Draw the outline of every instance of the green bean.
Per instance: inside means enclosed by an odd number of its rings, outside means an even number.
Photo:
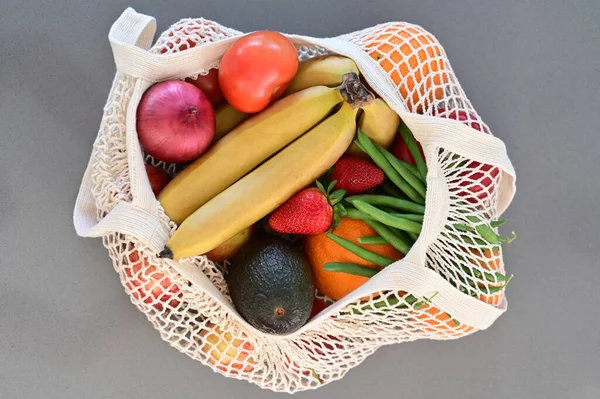
[[[411,238],[412,240],[416,242],[418,240],[419,236],[419,235],[413,232],[407,232],[407,233]]]
[[[390,212],[391,215],[394,216],[400,217],[417,222],[423,223],[424,219],[424,215],[420,214],[410,214],[400,213]]]
[[[399,189],[393,184],[392,185],[389,181],[385,181],[381,186],[381,187],[386,194],[395,197],[404,199],[408,199],[408,197]]]
[[[499,286],[495,286],[487,287],[476,282],[469,278],[464,278],[460,276],[457,276],[460,281],[464,284],[469,284],[469,290],[477,291],[486,295],[490,295],[498,292],[502,290],[507,283]],[[463,292],[468,293],[467,287],[462,286]],[[478,296],[478,293],[475,294],[469,293],[469,295],[474,296]]]
[[[472,223],[481,223],[481,219],[474,215],[466,215],[467,220],[468,220]],[[465,213],[470,212],[467,210],[465,210],[460,213]]]
[[[377,149],[368,137],[358,128],[357,132],[359,144],[363,147],[369,157],[382,169],[386,176],[412,200],[423,205],[425,202],[424,198],[409,184],[398,173],[390,164],[386,159]]]
[[[370,220],[375,220],[370,217],[362,212],[356,209],[352,208],[347,208],[345,217],[353,219],[356,219],[365,221]]]
[[[485,241],[491,244],[499,245],[505,242],[512,242],[517,236],[513,233],[512,239],[498,234],[492,229],[506,223],[506,220],[492,221],[488,225],[483,223],[479,217],[475,215],[465,215],[466,219],[472,223],[477,224],[473,227],[462,224],[454,224],[454,228],[460,231],[471,231],[475,230]],[[463,210],[459,213],[467,213],[467,210]]]
[[[436,292],[430,297],[425,299],[414,304],[413,307],[415,310],[419,310],[421,307],[431,302],[432,299],[436,297],[439,293],[440,292]]]
[[[393,237],[387,241],[397,249],[405,255],[416,240],[410,237],[408,233],[402,230],[387,226],[384,225],[360,211],[356,209],[351,208],[347,208],[347,213],[344,217],[361,220],[365,222],[375,229],[373,225],[369,222],[374,222],[382,226],[387,229],[401,241],[396,243]],[[409,234],[414,235],[414,232]],[[379,231],[378,234],[382,235]],[[395,244],[391,243],[395,242]]]
[[[491,221],[490,224],[491,227],[495,228],[499,227],[503,225],[508,221],[506,220],[498,220],[496,221]]]
[[[398,296],[394,295],[395,296],[390,296],[383,300],[378,301],[364,306],[359,309],[353,309],[353,313],[360,314],[360,311],[370,311],[378,309],[385,308],[389,306],[393,307],[399,304],[401,300]],[[419,301],[417,298],[411,295],[407,295],[401,299],[408,304],[411,305]],[[403,309],[409,308],[404,304],[396,308]]]
[[[382,223],[372,220],[374,221],[366,221],[364,222],[372,228],[391,245],[395,248],[400,252],[405,255],[410,251],[411,247],[410,243],[402,239],[393,231]]]
[[[417,298],[409,294],[403,297],[399,297],[396,295],[387,297],[386,299],[380,300],[364,306],[359,309],[353,309],[353,313],[357,314],[361,314],[361,311],[370,311],[384,308],[389,307],[395,307],[398,309],[408,309],[411,307],[415,310],[419,310],[422,306],[430,302],[438,294],[437,291],[434,295],[429,298],[425,298],[421,301]],[[401,301],[405,302],[401,305],[397,306]],[[460,324],[457,320],[456,323],[458,325]]]
[[[424,183],[426,183],[422,176],[420,174],[418,169],[413,165],[412,164],[405,161],[397,158],[398,162],[401,164],[412,173],[421,181]]]
[[[418,169],[421,176],[426,180],[427,176],[427,167],[419,150],[417,142],[408,128],[403,122],[399,128],[399,132],[404,140],[410,152],[414,159]]]
[[[496,244],[498,245],[504,242],[508,241],[508,238],[501,236],[497,235],[488,225],[480,224],[474,227],[482,238],[491,244]]]
[[[401,199],[388,196],[371,194],[363,194],[361,195],[357,195],[346,197],[347,202],[351,203],[356,200],[359,200],[375,206],[385,206],[409,212],[420,214],[425,214],[425,206],[409,201]]]
[[[455,240],[459,240],[469,245],[475,245],[479,246],[488,247],[489,243],[483,240],[476,237],[472,238],[466,235],[457,235],[453,233],[447,231],[441,233],[445,236],[449,236]]]
[[[331,263],[326,263],[323,267],[324,270],[333,272],[337,272],[355,275],[371,278],[378,273],[379,270],[355,264],[343,262],[329,262]]]
[[[377,309],[386,308],[390,305],[392,307],[400,303],[400,299],[396,297],[390,297],[386,300],[383,300],[370,304],[363,306],[359,309],[352,309],[352,314],[363,314],[363,312],[377,310]],[[397,307],[399,309],[407,309],[408,307],[404,305]],[[349,312],[344,312],[341,314],[349,314]]]
[[[412,245],[416,242],[416,238],[414,238],[419,236],[413,233],[409,233],[405,231],[391,227],[389,228],[402,240]]]
[[[505,275],[498,272],[491,273],[483,271],[483,276],[481,271],[475,268],[472,269],[468,267],[463,265],[461,266],[455,262],[451,262],[454,267],[461,267],[465,273],[466,273],[470,276],[474,276],[478,278],[484,278],[490,282],[504,282],[506,279]],[[472,258],[465,255],[455,254],[454,257],[463,262],[469,262],[474,265],[478,264]]]
[[[393,297],[389,297],[385,300],[378,301],[372,303],[373,307],[376,309],[384,308],[390,306],[394,306],[400,303],[400,299],[398,297],[394,296]],[[360,310],[364,311],[373,310],[373,309],[370,304],[369,305],[363,306]]]
[[[357,241],[361,244],[370,245],[384,245],[389,243],[382,237],[380,236],[365,236],[363,237],[359,237]]]
[[[313,377],[321,384],[325,383],[324,382],[321,378],[317,373],[314,368],[313,368],[308,369],[311,371]]]
[[[364,147],[356,140],[354,140],[354,144],[364,153],[368,155],[368,154]]]
[[[365,249],[354,243],[350,241],[331,233],[327,233],[327,237],[329,238],[345,249],[366,260],[374,263],[379,266],[384,267],[394,262],[394,260]]]
[[[401,164],[397,158],[384,148],[375,142],[374,145],[378,151],[382,154],[394,169],[399,173],[401,177],[405,179],[407,183],[411,185],[422,197],[426,197],[426,187],[424,183],[421,179],[417,177],[402,164]]]
[[[466,266],[462,266],[462,268],[467,274],[472,275],[471,272],[472,271],[475,277],[480,278],[485,278],[487,281],[495,283],[498,282],[503,282],[507,279],[506,278],[502,273],[496,272],[493,274],[486,272],[483,273],[483,277],[481,272],[477,269],[471,269]]]
[[[451,226],[458,231],[466,232],[470,232],[475,230],[475,228],[474,227],[463,224],[455,224]]]
[[[353,205],[359,210],[378,221],[386,225],[400,229],[409,232],[420,233],[422,228],[422,224],[410,220],[395,216],[389,214],[365,202],[358,200],[353,201]]]
[[[384,207],[380,207],[380,209],[389,214],[393,216],[401,217],[413,221],[422,223],[424,219],[424,215],[420,214],[402,213],[396,212],[396,210],[391,208]]]

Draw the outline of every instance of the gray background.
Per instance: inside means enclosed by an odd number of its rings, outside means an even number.
[[[506,215],[510,223],[504,231],[516,230],[520,238],[504,251],[508,270],[517,276],[508,289],[509,309],[490,329],[453,342],[422,341],[382,348],[343,379],[314,392],[297,395],[315,398],[578,398],[600,398],[600,312],[600,280],[598,252],[600,125],[598,116],[600,81],[600,4],[597,0],[581,1],[382,0],[376,1],[268,0],[167,1],[106,0],[102,1],[50,0],[31,2],[0,0],[0,398],[183,398],[276,397],[250,384],[220,376],[169,347],[125,295],[99,239],[82,239],[75,236],[71,216],[77,190],[91,149],[114,72],[107,35],[110,26],[127,5],[157,18],[160,32],[182,17],[203,16],[244,31],[268,28],[317,36],[337,35],[389,20],[404,20],[422,25],[440,38],[469,97],[496,135],[505,141],[518,174],[518,194]]]

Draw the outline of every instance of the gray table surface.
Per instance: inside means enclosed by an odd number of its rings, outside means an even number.
[[[258,398],[276,396],[249,383],[225,378],[169,347],[127,298],[99,240],[77,238],[72,225],[72,209],[115,69],[106,35],[110,26],[127,5],[157,18],[160,32],[182,17],[203,16],[243,31],[269,29],[320,36],[337,35],[390,20],[403,20],[422,25],[440,39],[467,94],[497,136],[504,140],[518,174],[518,195],[506,214],[519,239],[505,250],[506,268],[517,276],[508,289],[509,309],[491,328],[454,342],[421,341],[382,348],[340,381],[299,396],[317,398],[572,398],[595,399],[600,398],[600,266],[598,259],[600,125],[598,116],[600,85],[600,5],[598,1],[381,0],[372,2],[319,0],[288,1],[266,0],[175,1],[109,0],[99,1],[47,0],[32,2],[1,0],[0,11],[0,398]]]

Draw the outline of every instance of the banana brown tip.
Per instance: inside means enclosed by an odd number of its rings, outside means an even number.
[[[173,259],[174,255],[172,251],[169,247],[165,246],[164,248],[158,255],[159,258]]]
[[[342,96],[347,103],[351,104],[353,109],[365,106],[372,102],[375,97],[361,82],[359,77],[355,72],[350,72],[343,75],[343,82],[338,88]]]

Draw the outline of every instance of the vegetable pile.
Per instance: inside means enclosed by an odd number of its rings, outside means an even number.
[[[385,268],[406,256],[420,236],[426,217],[427,179],[428,171],[422,147],[396,113],[364,83],[354,60],[336,55],[320,56],[299,63],[295,44],[278,32],[260,31],[239,38],[225,53],[218,68],[199,78],[158,82],[145,92],[137,110],[137,130],[142,148],[156,160],[182,164],[181,172],[172,177],[156,167],[147,165],[149,184],[168,217],[179,226],[159,256],[175,260],[203,255],[215,262],[227,262],[226,276],[232,300],[243,318],[260,331],[276,334],[292,333],[333,302],[346,296]],[[480,268],[462,270],[470,277],[446,278],[467,295],[493,302],[494,294],[503,290],[510,279],[500,273],[497,258],[501,245],[512,240],[496,233],[504,221],[485,222],[475,213],[449,223],[443,233],[456,236],[465,246],[458,249],[464,259]],[[464,201],[475,208],[491,198],[501,171],[496,167],[469,160],[454,178],[459,182],[450,193],[454,201]],[[140,278],[134,289],[140,296],[150,291],[156,297],[155,308],[161,312],[159,288],[168,289],[163,301],[178,305],[182,290],[148,265],[138,261],[129,273]],[[220,366],[250,361],[251,346],[224,333],[223,343],[211,335],[213,346],[204,350]],[[431,298],[417,298],[401,291],[385,301],[370,303],[364,310],[404,303],[442,319],[449,326],[459,326],[459,322],[430,305]],[[464,122],[483,133],[490,133],[465,110],[437,108],[435,116]],[[403,73],[410,74],[412,65],[401,60]],[[377,60],[378,52],[374,48],[370,55]],[[419,103],[413,94],[407,101]],[[401,89],[405,98],[411,90]],[[413,51],[433,56],[418,48]],[[246,355],[240,360],[241,347]]]

